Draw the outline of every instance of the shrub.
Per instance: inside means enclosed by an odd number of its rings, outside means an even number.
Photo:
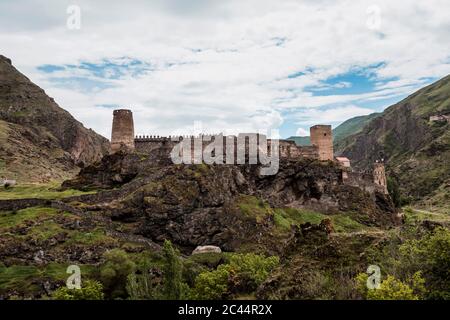
[[[179,256],[179,251],[174,247],[170,241],[166,240],[163,247],[162,254],[162,267],[163,271],[162,284],[160,277],[154,277],[151,273],[150,261],[149,258],[145,258],[135,274],[135,271],[127,276],[126,290],[131,300],[146,300],[157,299],[176,300],[185,299],[189,294],[189,287],[183,280],[183,265]]]
[[[126,297],[126,286],[127,278],[130,273],[134,272],[135,268],[134,262],[130,259],[125,251],[118,249],[114,249],[109,251],[104,254],[105,261],[101,268],[100,273],[100,278],[102,282],[105,286],[106,291],[111,298],[121,298]]]
[[[228,282],[230,275],[229,265],[220,265],[216,270],[202,273],[197,276],[193,293],[191,298],[205,300],[209,299],[213,300],[217,300],[225,298],[228,292]]]
[[[103,291],[103,287],[101,283],[96,281],[86,280],[83,284],[82,289],[70,289],[66,287],[61,287],[52,293],[52,298],[56,300],[102,300],[104,297]]]
[[[204,272],[197,276],[194,287],[192,297],[196,299],[224,299],[230,294],[239,292],[246,293],[254,291],[261,283],[265,281],[270,273],[279,263],[279,258],[275,256],[267,258],[263,256],[254,254],[234,254],[230,256],[228,263],[220,265],[216,270]]]
[[[376,289],[367,289],[367,283],[368,275],[364,273],[359,274],[357,277],[358,288],[365,299],[370,300],[420,300],[420,294],[423,294],[424,288],[424,280],[422,277],[420,272],[417,272],[410,280],[410,285],[397,279],[393,275],[388,275],[387,278],[380,283],[380,287]]]

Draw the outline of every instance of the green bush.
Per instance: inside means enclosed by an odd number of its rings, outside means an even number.
[[[192,298],[197,299],[206,300],[208,299],[213,300],[217,300],[225,298],[228,293],[228,283],[230,275],[230,269],[229,265],[220,265],[216,270],[202,273],[198,275],[195,282],[195,286],[193,291]]]
[[[189,294],[189,286],[184,282],[183,275],[184,268],[181,260],[179,257],[179,251],[174,247],[170,241],[166,240],[163,247],[162,254],[162,267],[163,275],[162,282],[160,278],[153,278],[150,272],[150,262],[148,257],[144,259],[137,271],[129,274],[127,278],[126,290],[131,300],[148,300],[155,299],[178,300],[187,298]]]
[[[450,230],[442,228],[438,228],[428,233],[419,240],[413,239],[408,240],[399,247],[400,260],[399,261],[399,267],[402,268],[404,273],[409,273],[421,270],[425,277],[429,294],[428,298],[433,299],[450,299]]]
[[[129,257],[126,252],[120,249],[114,249],[109,251],[104,254],[105,261],[100,270],[100,277],[101,281],[105,286],[105,290],[111,298],[122,298],[126,297],[126,288],[127,278],[130,273],[134,272],[135,268],[135,264]]]
[[[422,277],[420,272],[418,272],[409,280],[410,284],[405,283],[397,279],[393,275],[388,275],[387,278],[380,283],[380,287],[375,289],[367,289],[367,283],[368,275],[364,273],[359,274],[357,277],[357,282],[359,290],[365,299],[370,300],[419,300],[424,291],[424,280]]]
[[[96,281],[86,280],[82,285],[81,289],[70,289],[66,287],[61,287],[54,291],[51,297],[56,300],[102,300],[104,297],[103,291],[103,287],[101,283]]]
[[[223,299],[233,293],[249,293],[254,291],[260,284],[266,280],[270,273],[279,263],[279,258],[275,256],[267,258],[263,256],[249,253],[251,254],[234,254],[230,256],[229,261],[225,264],[219,265],[216,270],[204,272],[197,276],[193,290],[192,297],[195,299]]]

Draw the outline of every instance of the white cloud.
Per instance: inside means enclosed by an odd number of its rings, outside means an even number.
[[[296,132],[296,136],[309,136],[310,134],[310,132],[309,131],[304,129],[305,128],[298,128]]]
[[[331,109],[324,110],[316,109],[304,109],[297,112],[296,117],[300,120],[297,124],[307,124],[311,125],[320,123],[321,124],[335,124],[346,120],[352,117],[359,116],[367,115],[373,113],[373,110],[352,105],[342,107],[338,107]]]
[[[175,129],[188,128],[198,119],[215,131],[243,131],[278,127],[284,123],[282,112],[287,109],[296,111],[301,127],[311,123],[303,118],[305,114],[320,117],[321,121],[337,122],[353,116],[370,113],[370,109],[353,106],[409,94],[424,84],[423,78],[438,78],[450,73],[450,2],[445,0],[403,1],[376,0],[382,14],[379,31],[366,28],[367,9],[374,1],[340,1],[256,0],[240,1],[194,0],[158,0],[150,1],[138,0],[128,3],[121,1],[75,1],[82,9],[82,29],[77,31],[66,29],[66,8],[74,1],[48,0],[0,1],[0,40],[3,54],[11,58],[17,67],[54,97],[58,103],[86,125],[109,137],[112,110],[95,106],[102,105],[119,105],[134,109],[137,132],[144,134],[168,134]],[[105,59],[123,61],[123,56],[149,63],[153,67],[138,76],[129,73],[118,79],[107,79],[115,87],[88,91],[73,87],[62,88],[49,79],[53,76],[81,76],[97,81],[105,81],[86,70],[75,69],[59,71],[53,75],[38,71],[35,67],[46,64],[76,65],[83,61],[99,63]],[[314,95],[306,89],[312,86],[323,87],[323,80],[344,73],[355,68],[382,63],[382,67],[375,71],[376,89],[360,94],[344,94]],[[331,87],[345,89],[352,88],[351,82],[343,81]],[[324,106],[328,107],[327,112],[308,110]],[[287,78],[299,72],[305,73],[297,78]]]

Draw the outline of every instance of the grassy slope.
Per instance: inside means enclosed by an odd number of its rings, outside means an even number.
[[[82,191],[69,189],[64,191],[59,191],[58,189],[60,185],[57,183],[51,183],[49,184],[34,184],[16,185],[15,187],[7,189],[0,188],[0,200],[17,199],[29,198],[50,199],[58,199],[66,197],[79,195],[93,193],[95,192],[84,192]]]

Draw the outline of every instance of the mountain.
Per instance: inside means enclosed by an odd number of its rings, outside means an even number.
[[[310,137],[308,136],[292,136],[287,139],[288,140],[294,141],[297,145],[302,146],[310,146],[311,144]]]
[[[361,131],[367,123],[376,118],[381,114],[379,113],[373,113],[368,115],[355,117],[348,120],[344,122],[334,129],[333,132],[334,143],[335,147],[339,145],[341,141],[348,137]]]
[[[336,152],[350,158],[354,167],[361,169],[366,168],[377,159],[384,158],[386,162],[388,172],[392,179],[397,180],[401,192],[406,199],[412,201],[421,200],[433,205],[444,205],[449,203],[450,193],[450,119],[445,117],[450,116],[450,75],[413,94],[402,101],[386,109],[382,114],[366,124],[360,132],[346,138],[341,143]]]
[[[335,146],[340,144],[340,142],[350,135],[357,133],[362,130],[363,127],[369,122],[380,115],[380,113],[374,113],[369,115],[364,116],[360,116],[352,118],[344,122],[333,130],[333,137]],[[307,146],[311,145],[310,138],[309,136],[292,136],[287,139],[288,140],[294,141],[297,145],[302,146]]]
[[[78,169],[101,159],[103,155],[109,152],[109,143],[107,139],[86,128],[66,111],[59,107],[43,90],[33,83],[13,66],[10,59],[0,55],[0,175],[12,179],[17,179],[22,182],[42,182],[69,177],[78,171]]]

